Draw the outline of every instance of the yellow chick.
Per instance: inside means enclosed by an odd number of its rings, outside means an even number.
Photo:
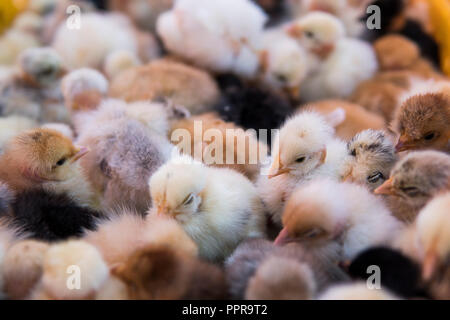
[[[186,232],[198,244],[200,257],[213,261],[220,261],[230,255],[239,243],[246,238],[255,237],[265,237],[265,218],[262,204],[254,186],[249,180],[239,173],[229,169],[208,167],[184,155],[175,155],[171,160],[161,167],[154,173],[149,182],[152,200],[152,214],[157,214],[169,216],[179,222]]]

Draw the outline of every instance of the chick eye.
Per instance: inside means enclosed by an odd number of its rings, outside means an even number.
[[[367,181],[370,183],[375,183],[379,181],[380,179],[384,179],[384,177],[382,173],[381,172],[377,172],[367,177]]]
[[[287,81],[287,77],[286,76],[282,74],[278,74],[277,76],[276,74],[276,78],[281,82],[285,82]]]
[[[356,149],[352,149],[350,153],[351,156],[356,157]]]
[[[409,196],[411,197],[415,197],[419,195],[420,194],[420,190],[418,188],[414,187],[404,187],[400,189]]]
[[[61,166],[65,163],[66,159],[67,158],[61,158],[61,159],[57,161],[56,165],[59,166]]]
[[[430,132],[424,135],[424,139],[429,141],[435,138],[435,134],[434,132]]]
[[[299,238],[304,239],[313,239],[322,234],[323,231],[322,230],[318,228],[313,228],[315,229],[308,230],[304,232],[299,235]]]
[[[307,158],[303,156],[304,157],[300,157],[295,160],[296,163],[300,163],[305,162],[303,161]]]
[[[193,194],[189,194],[191,195],[187,195],[189,196],[184,200],[183,205],[189,205],[193,202],[194,198]]]
[[[309,38],[314,38],[314,33],[310,31],[305,31],[305,36]]]

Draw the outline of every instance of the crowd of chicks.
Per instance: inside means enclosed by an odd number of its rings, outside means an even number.
[[[107,1],[109,11],[102,11],[85,1],[32,0],[0,39],[0,296],[12,299],[450,299],[450,82],[437,67],[425,12],[426,1],[374,1],[383,10],[382,30],[367,30],[363,17],[371,0],[163,0]],[[243,131],[235,130],[232,141],[223,139],[224,154],[247,160],[242,164],[205,164],[175,149],[172,133],[181,128],[191,133],[190,144],[200,143],[203,149],[211,143],[202,133],[213,128],[224,134],[229,129],[280,129],[268,142],[254,137],[259,155],[271,162],[266,175],[261,165],[248,162],[250,148],[233,148]],[[81,9],[80,28],[68,28],[66,8],[75,4]],[[381,289],[370,289],[366,282],[373,264],[381,269]],[[80,268],[80,286],[74,290],[67,285],[71,265]],[[202,123],[202,131],[195,130],[195,123]]]

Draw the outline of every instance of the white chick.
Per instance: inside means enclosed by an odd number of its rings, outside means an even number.
[[[265,31],[262,40],[262,51],[260,55],[261,61],[261,73],[262,81],[268,85],[276,89],[286,89],[296,98],[299,92],[301,83],[304,81],[309,70],[311,68],[306,51],[294,40],[289,37],[280,30],[276,30]]]
[[[127,17],[117,13],[102,14],[96,13],[87,13],[82,15],[82,28],[73,30],[67,28],[66,20],[62,21],[55,35],[52,45],[59,53],[69,68],[74,69],[85,67],[100,69],[105,59],[109,53],[119,50],[127,50],[138,56],[139,52],[139,44],[132,24]],[[152,53],[149,57],[140,57],[147,61],[153,57]],[[151,53],[151,50],[146,51]]]
[[[152,199],[152,207],[151,214],[160,214],[172,217],[179,222],[187,233],[198,244],[200,257],[213,261],[218,261],[222,260],[232,253],[241,240],[252,237],[264,237],[265,231],[265,219],[262,205],[255,188],[251,182],[241,174],[233,170],[222,168],[208,167],[186,155],[175,155],[172,159],[160,168],[150,179],[149,183]]]
[[[166,48],[172,53],[181,57],[201,67],[220,72],[233,72],[243,76],[253,76],[258,67],[259,61],[256,51],[261,33],[267,18],[263,10],[249,0],[218,0],[214,1],[204,0],[178,0],[172,9],[160,15],[157,22],[157,33],[162,39]]]
[[[43,273],[41,281],[31,295],[31,299],[54,299],[58,300],[83,299],[90,299],[95,297],[96,292],[100,289],[107,279],[109,274],[109,270],[100,253],[95,247],[86,242],[78,240],[69,240],[69,241],[58,243],[51,246],[45,253],[43,264]],[[75,280],[78,274],[79,280]],[[74,280],[70,281],[71,275]]]
[[[282,218],[284,227],[276,239],[274,244],[283,245],[292,242],[296,242],[308,249],[316,252],[320,255],[334,257],[337,253],[342,261],[350,260],[363,250],[372,246],[391,243],[396,233],[400,231],[402,226],[398,219],[394,218],[381,200],[372,194],[365,188],[355,184],[341,183],[327,179],[317,179],[295,190],[286,205]]]
[[[29,118],[25,117],[12,115],[7,117],[0,117],[0,152],[11,138],[27,130],[35,128],[38,126],[37,122]]]
[[[284,205],[294,188],[300,184],[322,176],[338,179],[342,178],[342,168],[348,157],[346,145],[343,141],[333,138],[334,130],[322,116],[317,113],[307,111],[299,114],[288,120],[280,129],[278,137],[272,147],[272,163],[268,175],[263,173],[257,183],[259,193],[263,200],[275,223],[281,226],[281,215]]]
[[[375,289],[370,289],[365,282],[355,282],[357,283],[344,284],[332,286],[318,297],[319,300],[397,300],[400,299],[393,294],[381,288],[381,289],[373,288]]]
[[[378,65],[376,55],[371,45],[363,41],[345,37],[345,29],[340,20],[329,14],[321,12],[313,12],[297,20],[287,27],[286,31],[303,46],[305,47],[312,56],[320,61],[317,68],[311,71],[308,79],[301,88],[301,96],[306,101],[314,101],[326,98],[341,98],[349,96],[354,90],[359,83],[372,77],[378,69]]]
[[[93,69],[85,68],[81,68],[67,74],[63,79],[61,84],[62,92],[66,106],[69,110],[73,111],[92,109],[96,108],[107,94],[109,88],[109,84],[106,78],[99,72]]]
[[[421,211],[418,216],[416,222],[416,234],[418,246],[421,255],[423,275],[424,280],[429,280],[436,273],[440,266],[445,265],[448,269],[450,254],[450,218],[449,214],[450,202],[450,193],[446,192],[433,198]]]
[[[103,66],[104,72],[109,79],[113,79],[116,76],[123,71],[132,67],[140,66],[142,63],[139,58],[136,54],[130,51],[124,50],[119,50],[110,53],[105,59]]]

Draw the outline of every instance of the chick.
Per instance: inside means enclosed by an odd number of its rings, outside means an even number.
[[[309,102],[326,98],[341,98],[349,96],[359,83],[372,77],[377,70],[378,65],[373,48],[369,44],[357,39],[346,38],[344,28],[341,22],[336,18],[329,14],[321,12],[312,12],[297,20],[287,27],[287,31],[291,36],[299,41],[308,51],[313,58],[320,61],[315,68],[311,71],[307,81],[301,86],[300,94],[302,99]]]
[[[385,183],[373,191],[377,194],[382,194],[392,196],[404,207],[400,212],[393,212],[398,218],[404,221],[413,222],[418,213],[433,196],[444,190],[449,190],[450,186],[450,157],[443,153],[435,151],[421,151],[419,152],[412,152],[398,162],[397,162],[392,171],[389,179],[384,182]]]
[[[144,218],[140,215],[134,212],[127,210],[114,214],[110,214],[108,218],[100,220],[96,230],[92,231],[87,230],[83,239],[92,244],[100,251],[106,263],[111,266],[116,264],[125,262],[135,250],[143,248],[148,245],[162,245],[184,253],[185,255],[197,256],[198,252],[198,248],[188,235],[184,232],[180,225],[173,220],[163,217],[148,216]]]
[[[383,118],[375,113],[371,112],[356,104],[348,102],[344,100],[322,100],[317,102],[307,104],[298,108],[299,112],[305,108],[306,108],[319,113],[326,117],[335,129],[336,136],[347,141],[354,137],[359,132],[367,129],[380,130],[385,129],[385,122]],[[341,112],[344,116],[337,116],[337,112]]]
[[[78,160],[87,154],[89,150],[84,147],[75,147],[70,139],[58,132],[50,129],[44,129],[40,128],[27,131],[17,136],[9,142],[0,158],[0,178],[9,184],[11,188],[17,191],[40,187],[51,193],[60,194],[65,194],[75,202],[81,206],[89,206],[94,208],[98,206],[98,195],[93,191],[80,166]]]
[[[351,157],[346,165],[348,171],[344,179],[346,181],[354,182],[361,185],[365,185],[369,190],[373,190],[380,186],[384,181],[388,179],[390,172],[397,160],[395,152],[394,146],[390,139],[385,132],[372,130],[368,129],[361,132],[356,135],[348,142],[347,147],[348,152]]]
[[[266,223],[262,204],[259,198],[255,188],[249,180],[239,173],[229,169],[208,167],[194,160],[188,156],[176,155],[151,176],[149,183],[152,200],[152,214],[162,214],[173,218],[180,223],[186,232],[199,247],[199,256],[211,261],[220,261],[227,257],[242,240],[251,237],[264,237]]]
[[[72,113],[79,111],[83,111],[95,109],[107,95],[109,86],[109,84],[105,77],[99,72],[95,70],[87,68],[81,68],[71,72],[63,78],[61,86],[66,106]]]
[[[382,287],[387,289],[399,296],[405,298],[409,298],[428,297],[424,289],[421,279],[420,267],[417,263],[398,251],[385,247],[374,247],[366,250],[359,254],[351,263],[348,268],[348,272],[354,279],[367,280],[373,274],[367,271],[369,267],[375,265],[379,267],[381,272],[380,283]]]
[[[337,179],[342,178],[342,168],[348,156],[345,143],[333,138],[333,129],[322,116],[316,113],[305,111],[289,119],[280,129],[276,143],[272,145],[272,163],[268,174],[263,171],[257,183],[259,193],[275,223],[281,226],[281,216],[284,204],[295,187],[300,184],[321,176],[331,177]]]
[[[368,190],[354,184],[340,183],[330,180],[319,179],[296,189],[288,201],[282,217],[284,227],[274,242],[280,245],[292,242],[298,242],[310,250],[314,250],[326,256],[338,254],[342,260],[351,259],[364,249],[378,244],[388,244],[392,241],[393,237],[401,228],[400,222],[392,216],[381,200],[372,195]],[[333,244],[338,244],[337,248]]]
[[[11,246],[6,253],[3,264],[4,291],[9,299],[24,299],[30,294],[32,290],[39,281],[42,275],[44,256],[49,247],[49,244],[44,242],[33,240],[24,240],[16,243]]]
[[[206,68],[216,72],[231,72],[241,76],[252,77],[257,70],[259,63],[259,58],[256,51],[264,25],[267,19],[262,9],[249,0],[217,0],[212,2],[208,0],[180,0],[175,3],[172,9],[160,15],[157,22],[157,32],[168,51],[200,67]]]
[[[136,118],[129,115],[130,106],[123,102],[114,100],[108,100],[101,104],[98,110],[79,114],[74,121],[78,134],[77,143],[87,146],[91,151],[82,159],[80,163],[95,191],[101,195],[101,208],[110,209],[123,207],[134,209],[143,214],[149,207],[151,200],[148,190],[148,179],[169,157],[172,146],[166,137],[167,131],[161,136],[161,131],[164,127],[168,128],[168,122],[156,120],[165,115],[158,106],[147,104],[148,108],[158,109],[151,125],[142,120],[150,114],[137,112]]]
[[[109,271],[99,252],[91,245],[83,241],[75,240],[72,240],[52,245],[46,252],[44,256],[42,277],[40,282],[32,293],[30,298],[34,300],[49,299],[62,300],[79,299],[90,299],[94,298],[96,293],[108,278]]]
[[[246,293],[265,294],[266,284],[270,286],[270,278],[279,280],[272,282],[274,288],[279,288],[279,285],[283,286],[285,277],[291,276],[300,280],[296,283],[291,284],[292,291],[286,291],[283,293],[276,289],[278,294],[309,295],[319,292],[331,284],[349,280],[348,276],[338,265],[338,257],[327,257],[321,256],[310,250],[305,250],[300,244],[291,244],[283,246],[277,246],[268,240],[260,239],[250,239],[241,243],[233,253],[225,262],[225,270],[230,294],[233,299],[245,299]],[[286,262],[282,268],[272,269],[273,261],[282,261]],[[305,267],[306,264],[310,267],[313,274],[303,278],[308,272]],[[250,289],[250,280],[256,276],[252,289]],[[259,268],[263,268],[259,277],[256,275]],[[291,268],[295,264],[296,272]],[[268,261],[265,267],[261,267]],[[271,297],[278,299],[278,297]]]
[[[223,139],[223,149],[215,152],[221,152],[224,157],[210,159],[206,157],[202,157],[208,165],[233,169],[243,174],[248,178],[253,181],[257,179],[259,175],[261,164],[266,159],[267,153],[267,146],[263,143],[257,140],[255,136],[245,132],[240,128],[230,122],[225,122],[212,113],[208,113],[177,121],[173,124],[169,135],[172,143],[176,144],[185,151],[190,151],[189,155],[195,157],[196,148],[196,143],[202,143],[202,156],[214,145],[207,134],[213,132],[220,132]],[[178,144],[178,135],[185,132],[181,130],[188,130],[190,139],[188,141],[182,141]],[[231,157],[235,160],[231,164],[227,164],[227,157]],[[243,149],[238,146],[239,140],[246,144]],[[237,162],[238,159],[244,159],[243,163]],[[228,154],[233,151],[233,154]],[[182,136],[184,140],[184,133]]]
[[[0,41],[0,64],[5,65],[13,65],[20,53],[29,48],[39,47],[40,43],[39,40],[34,35],[17,28],[12,28],[7,31],[1,36]]]
[[[449,153],[450,151],[450,82],[429,80],[430,81],[415,81],[409,92],[402,96],[400,103],[400,107],[397,109],[393,123],[394,130],[399,134],[399,139],[395,149],[399,152],[414,149],[434,149],[443,151]]]
[[[293,109],[292,103],[286,95],[259,83],[250,83],[230,74],[223,74],[216,77],[217,81],[222,93],[222,97],[215,108],[221,118],[228,122],[232,122],[246,129],[253,129],[257,130],[259,139],[264,140],[261,136],[259,129],[265,129],[267,133],[267,137],[268,145],[271,145],[272,138],[270,130],[279,128],[290,114],[292,113]]]
[[[110,13],[102,14],[93,12],[83,14],[82,27],[74,32],[73,30],[67,28],[65,20],[61,21],[52,42],[52,47],[62,56],[63,60],[70,69],[76,69],[86,67],[100,69],[105,59],[109,53],[119,50],[127,50],[134,54],[138,55],[140,50],[135,28],[127,17],[118,13]],[[139,57],[144,61],[148,61],[159,56],[159,49],[154,41],[153,47],[145,51],[145,56]],[[105,37],[106,34],[114,35],[115,36]]]
[[[20,116],[14,115],[6,117],[0,117],[0,152],[5,146],[8,142],[10,140],[15,136],[27,130],[32,129],[38,127],[38,123],[35,121],[27,117]]]
[[[133,67],[140,66],[142,63],[139,58],[133,53],[129,51],[123,50],[118,50],[120,51],[115,51],[109,54],[105,59],[103,67],[104,72],[109,79],[112,79],[125,70]]]
[[[392,293],[382,288],[380,289],[372,289],[368,288],[366,282],[356,282],[356,283],[337,285],[330,288],[318,297],[318,300],[397,300],[400,299]]]
[[[220,94],[217,85],[208,73],[203,71],[178,62],[166,59],[160,59],[143,66],[128,69],[113,79],[111,83],[110,93],[111,97],[122,99],[129,102],[145,100],[150,100],[169,99],[175,104],[184,105],[193,115],[210,110],[218,100]]]
[[[315,287],[314,276],[308,265],[300,263],[292,259],[281,258],[277,257],[270,257],[263,262],[258,268],[254,276],[249,281],[245,296],[246,300],[309,300],[313,298],[315,294]]]
[[[157,246],[150,246],[136,251],[125,263],[113,268],[112,273],[127,285],[129,298],[136,300],[148,299],[155,300],[192,299],[225,299],[227,290],[223,271],[216,266],[196,259],[165,247]]]

